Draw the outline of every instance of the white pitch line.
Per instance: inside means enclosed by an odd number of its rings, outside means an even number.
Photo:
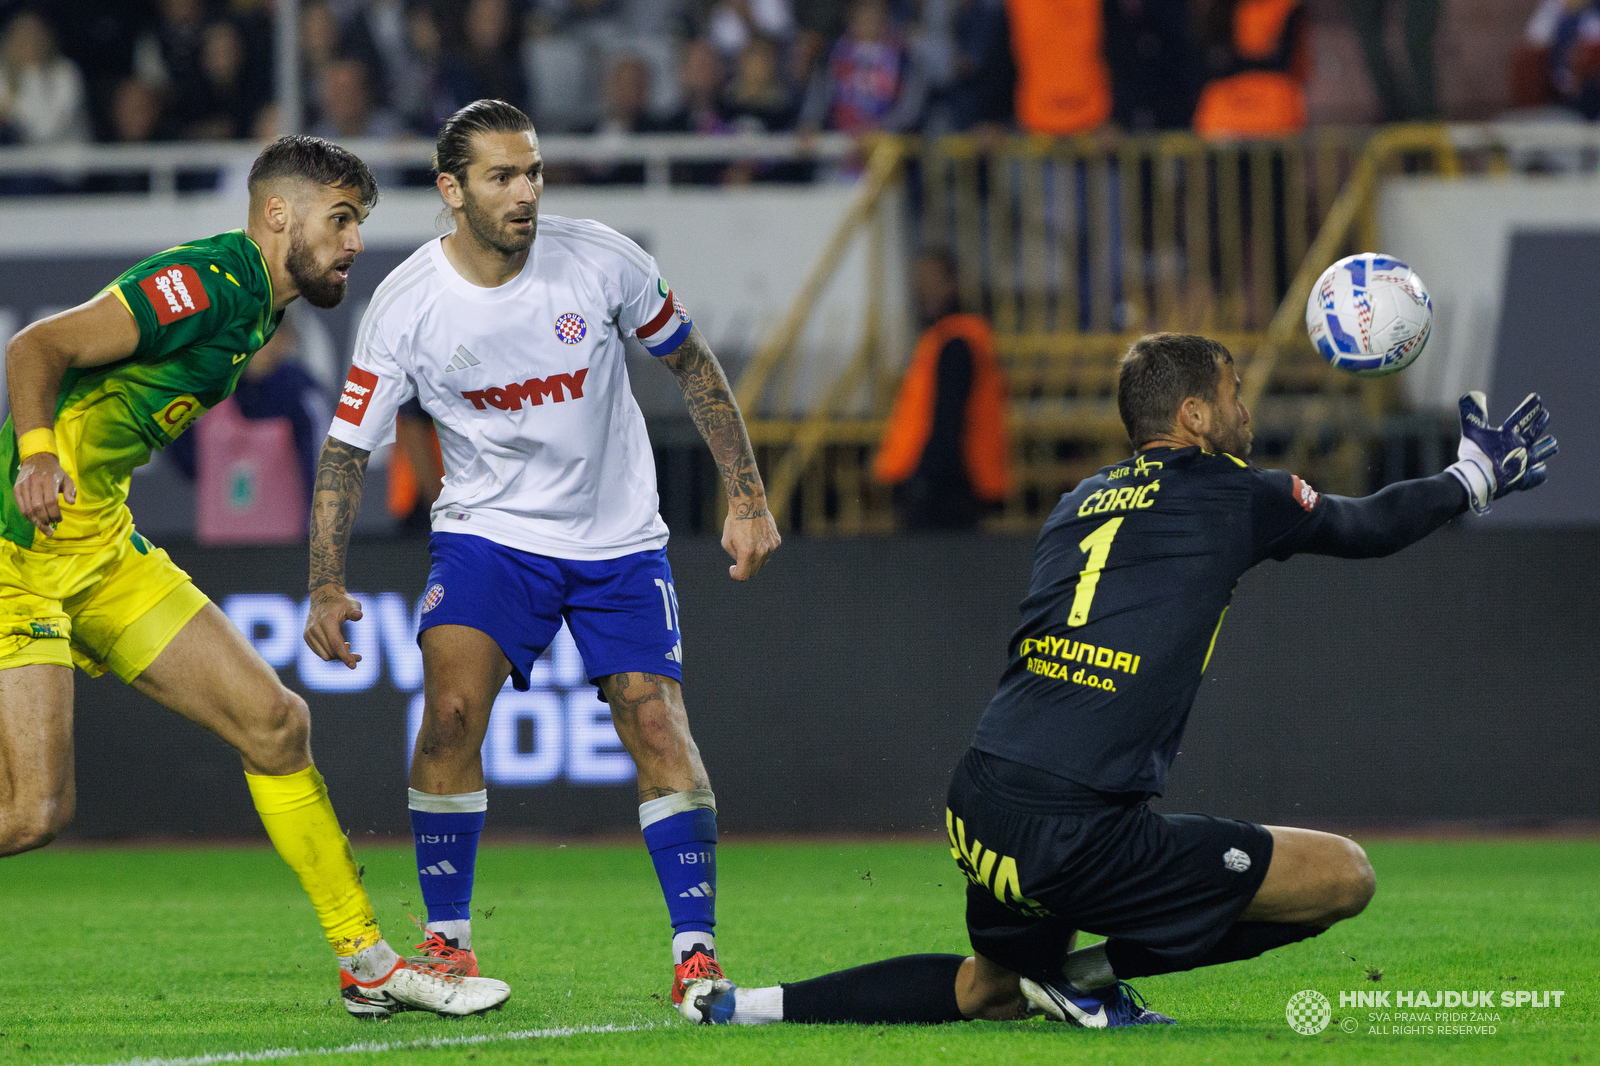
[[[344,1045],[307,1048],[283,1047],[252,1051],[222,1052],[196,1056],[163,1058],[145,1057],[120,1060],[99,1066],[213,1066],[217,1064],[254,1062],[366,1052],[377,1053],[406,1050],[423,1050],[501,1042],[530,1040],[594,1034],[636,1032],[657,1028],[654,1023],[639,1025],[613,1025],[566,1027],[536,1030],[523,1030],[455,1037],[436,1037],[405,1041],[368,1041]]]

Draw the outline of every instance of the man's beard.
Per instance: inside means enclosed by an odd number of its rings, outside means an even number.
[[[468,227],[477,241],[504,256],[511,256],[527,251],[533,242],[536,233],[538,218],[536,208],[530,208],[531,224],[526,235],[514,232],[504,220],[496,217],[482,207],[473,195],[464,191],[463,208]]]
[[[336,307],[345,297],[347,290],[347,282],[332,275],[331,268],[323,268],[317,261],[309,246],[302,241],[300,231],[296,228],[291,231],[291,243],[285,267],[304,299],[314,307],[325,309]]]
[[[1236,425],[1224,433],[1217,433],[1206,438],[1207,449],[1215,454],[1228,454],[1241,459],[1248,458],[1252,447],[1253,434],[1242,425]]]

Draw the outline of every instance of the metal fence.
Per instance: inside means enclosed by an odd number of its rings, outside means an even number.
[[[1118,359],[1136,337],[1152,330],[1200,331],[1226,344],[1240,362],[1257,435],[1257,463],[1294,468],[1330,491],[1359,495],[1396,479],[1437,472],[1453,438],[1454,424],[1434,413],[1406,411],[1392,379],[1359,379],[1330,369],[1311,349],[1301,328],[1305,300],[1319,272],[1342,255],[1377,246],[1375,198],[1384,176],[1396,173],[1492,173],[1531,168],[1600,166],[1600,135],[1584,126],[1402,126],[1375,130],[1325,129],[1287,140],[1209,143],[1183,133],[1123,138],[880,140],[858,200],[791,309],[740,380],[740,394],[764,459],[775,509],[786,529],[843,535],[893,530],[889,492],[869,477],[873,452],[904,355],[875,348],[873,328],[831,391],[804,419],[768,417],[767,385],[793,357],[810,308],[854,238],[882,242],[885,203],[904,203],[911,246],[948,248],[957,260],[961,309],[986,314],[994,325],[1011,398],[1014,489],[989,529],[1035,529],[1062,492],[1093,471],[1126,455],[1128,443],[1113,400]]]

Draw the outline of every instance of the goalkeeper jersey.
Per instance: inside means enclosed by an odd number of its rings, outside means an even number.
[[[1299,478],[1191,447],[1150,449],[1087,478],[1061,499],[1038,538],[1029,593],[1021,604],[1022,622],[1010,640],[1007,668],[976,732],[972,747],[1106,793],[1161,794],[1239,577],[1258,563],[1303,552],[1355,558],[1389,555],[1465,511],[1466,492],[1450,473],[1403,482],[1361,499],[1320,494]]]
[[[0,531],[10,541],[45,552],[80,553],[97,551],[125,533],[130,520],[126,506],[131,473],[234,390],[249,358],[271,338],[283,314],[273,310],[274,297],[269,272],[259,246],[240,229],[172,248],[142,261],[106,288],[129,310],[138,325],[139,345],[129,357],[103,366],[66,370],[57,403],[55,428],[60,462],[77,487],[76,503],[60,502],[63,517],[53,537],[44,537],[18,509],[13,491],[20,464],[15,427],[9,417],[0,431],[0,466],[7,480],[0,496]]]

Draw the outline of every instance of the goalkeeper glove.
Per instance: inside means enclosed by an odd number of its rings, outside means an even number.
[[[1501,425],[1489,425],[1485,393],[1474,391],[1462,397],[1459,403],[1462,425],[1462,436],[1458,451],[1458,461],[1446,469],[1467,489],[1473,512],[1483,514],[1490,510],[1489,502],[1513,491],[1530,489],[1543,483],[1547,476],[1545,460],[1557,453],[1557,441],[1549,435],[1541,436],[1551,416],[1536,393],[1530,393]]]

